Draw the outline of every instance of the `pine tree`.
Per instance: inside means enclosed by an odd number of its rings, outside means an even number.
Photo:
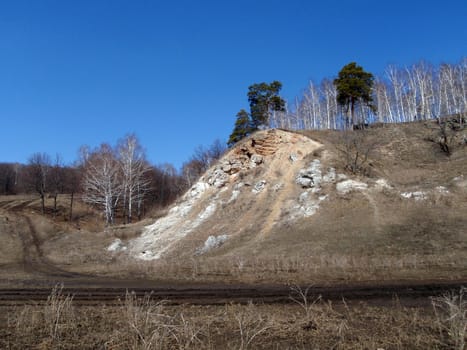
[[[254,84],[248,87],[248,99],[250,106],[250,111],[253,130],[257,130],[261,126],[268,126],[270,116],[273,111],[285,111],[285,102],[278,94],[282,87],[282,83],[278,81],[274,81],[270,84],[264,83]]]
[[[242,108],[237,114],[237,118],[235,124],[234,129],[231,134],[228,141],[228,146],[231,147],[236,143],[245,137],[249,135],[252,131],[251,120],[249,114]]]
[[[355,117],[355,109],[358,104],[362,104],[374,110],[376,109],[372,104],[373,100],[372,95],[372,90],[374,79],[372,74],[364,71],[362,67],[357,65],[355,62],[351,62],[343,67],[339,73],[338,77],[334,81],[337,91],[337,101],[341,106],[345,107],[347,114],[350,108],[350,116],[352,124],[353,125],[357,124]]]

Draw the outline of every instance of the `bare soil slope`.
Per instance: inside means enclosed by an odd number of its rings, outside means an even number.
[[[238,145],[221,159],[167,215],[168,223],[161,219],[145,229],[140,237],[129,242],[125,254],[153,262],[145,265],[172,275],[186,274],[200,278],[229,278],[254,281],[275,281],[315,280],[452,279],[466,277],[467,231],[467,148],[460,143],[455,145],[454,151],[449,158],[433,140],[436,136],[436,124],[411,123],[385,126],[355,132],[363,148],[368,147],[369,157],[364,166],[365,176],[346,173],[345,151],[348,146],[342,132],[307,132],[299,134],[276,130],[259,132]]]

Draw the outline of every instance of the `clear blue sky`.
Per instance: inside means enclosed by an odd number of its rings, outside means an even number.
[[[208,145],[216,138],[227,140],[239,109],[248,107],[246,96],[247,88],[252,83],[276,80],[283,82],[283,96],[291,101],[303,91],[310,79],[319,82],[322,78],[335,76],[343,65],[355,61],[374,74],[381,74],[388,64],[409,65],[423,59],[432,63],[457,62],[467,54],[467,0],[417,1],[255,0],[208,1],[198,0],[169,1],[115,0],[0,0],[0,162],[25,162],[33,152],[60,153],[68,164],[76,160],[78,148],[84,144],[94,147],[103,142],[113,144],[127,133],[135,132],[146,149],[149,160],[154,164],[170,162],[178,168],[198,144]]]

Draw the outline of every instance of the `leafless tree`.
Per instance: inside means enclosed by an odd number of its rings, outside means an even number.
[[[27,180],[28,178],[29,187],[35,190],[39,194],[41,201],[41,208],[43,215],[45,212],[45,199],[47,187],[47,181],[51,166],[51,161],[49,155],[45,153],[35,153],[29,158],[28,162],[27,173],[28,173]]]
[[[467,58],[463,58],[458,64],[443,64],[438,67],[422,61],[407,67],[388,66],[383,76],[376,77],[373,92],[373,99],[375,103],[377,112],[363,106],[355,111],[355,117],[362,123],[381,122],[390,123],[407,122],[418,120],[436,119],[440,117],[458,115],[467,116]],[[337,107],[335,85],[328,79],[323,79],[320,85],[311,82],[301,97],[297,98],[293,110],[283,112],[281,116],[273,118],[270,127],[283,127],[291,129],[338,129],[346,126],[345,119],[347,117],[345,111]]]
[[[83,199],[88,203],[100,206],[103,209],[107,225],[114,224],[115,214],[115,209],[121,197],[123,191],[121,179],[121,168],[114,151],[108,144],[102,144],[100,148],[88,155],[84,165],[84,174],[83,185],[84,195]]]
[[[366,130],[343,130],[336,143],[338,151],[341,153],[344,167],[345,169],[354,174],[360,173],[368,176],[369,171],[368,164],[369,158],[376,147],[376,140],[372,139]]]
[[[57,153],[54,163],[50,168],[50,174],[48,178],[48,186],[50,195],[54,200],[54,216],[57,212],[57,200],[58,194],[64,192],[64,186],[65,178],[64,167],[63,162],[61,156]]]
[[[70,194],[69,218],[70,223],[73,219],[73,208],[75,196],[76,193],[80,193],[81,189],[81,183],[83,170],[83,166],[75,166],[73,167],[67,167],[63,168],[64,176],[64,192]]]
[[[0,163],[0,194],[5,194],[7,195],[16,194],[18,190],[18,181],[20,165],[17,163]]]
[[[134,134],[130,134],[123,139],[119,141],[117,149],[118,157],[122,172],[122,185],[123,207],[124,215],[128,223],[132,222],[133,207],[136,202],[138,215],[140,215],[141,205],[150,183],[145,175],[149,171],[149,166],[145,158],[144,151],[137,138]]]
[[[220,159],[227,149],[226,145],[217,138],[209,147],[199,146],[196,147],[193,154],[187,162],[182,165],[182,175],[185,179],[190,188],[198,179],[205,172],[219,159]]]

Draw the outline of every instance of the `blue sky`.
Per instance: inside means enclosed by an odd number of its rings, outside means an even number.
[[[127,133],[136,133],[146,150],[148,158],[154,165],[169,162],[178,168],[191,154],[197,145],[208,145],[215,139],[227,140],[239,109],[248,107],[246,95],[248,86],[257,82],[278,80],[283,83],[283,96],[291,101],[306,88],[308,81],[334,77],[343,65],[355,61],[374,74],[381,75],[388,64],[409,65],[423,59],[434,64],[445,62],[455,63],[467,54],[467,2],[463,0],[426,1],[363,1],[240,0],[226,1],[60,0],[0,0],[0,162],[27,162],[28,157],[35,152],[59,153],[68,164],[77,158],[77,149],[84,144],[94,147],[104,142],[114,144]]]

